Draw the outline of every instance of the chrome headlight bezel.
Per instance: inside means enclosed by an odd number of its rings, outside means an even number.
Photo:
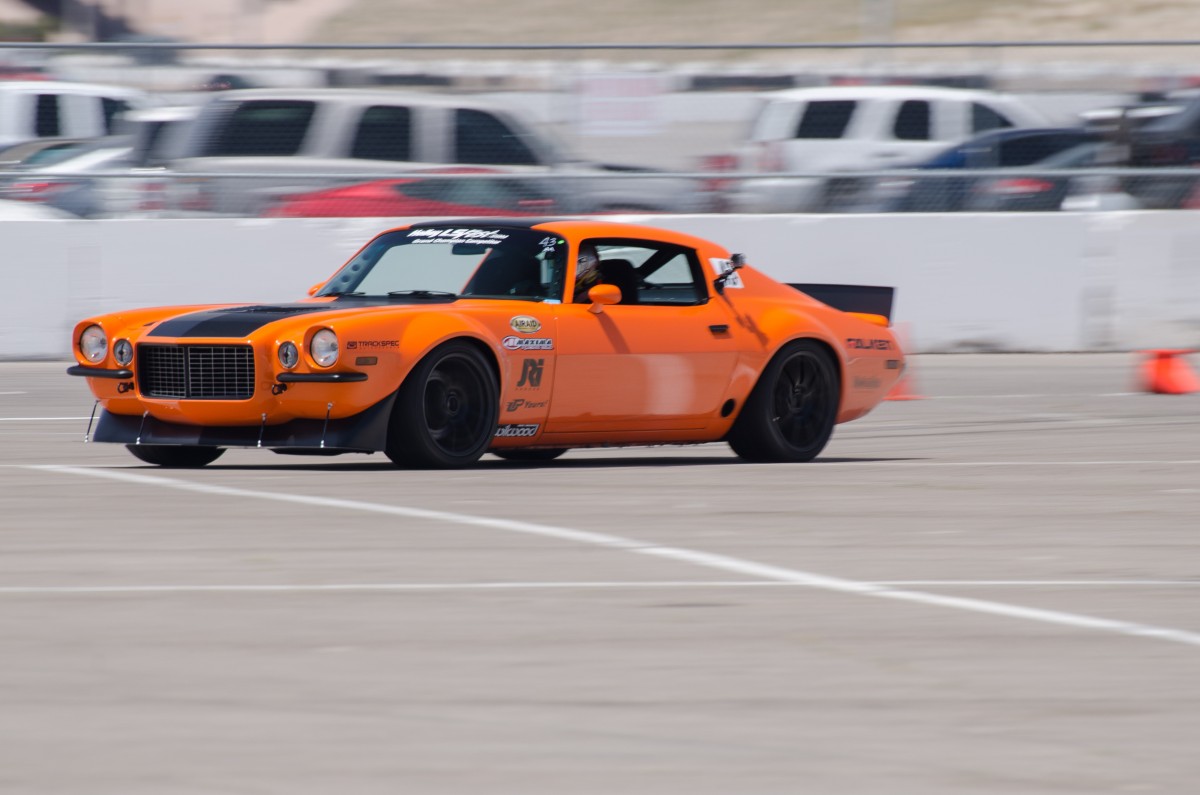
[[[108,345],[107,336],[102,327],[93,323],[83,330],[80,336],[78,347],[85,360],[92,364],[97,364],[103,361],[107,355]]]
[[[336,333],[332,329],[322,328],[312,335],[309,345],[309,353],[314,363],[318,366],[324,368],[332,367],[337,362],[339,355],[339,347]]]
[[[132,363],[134,356],[134,348],[131,342],[126,339],[122,338],[115,341],[113,345],[113,357],[117,364],[122,367],[126,367]]]
[[[277,358],[281,366],[285,369],[289,370],[293,369],[298,365],[300,357],[298,346],[293,342],[289,340],[280,344],[277,351]]]

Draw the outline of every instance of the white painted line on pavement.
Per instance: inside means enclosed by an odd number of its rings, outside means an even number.
[[[682,548],[662,546],[620,536],[525,522],[334,498],[267,492],[138,474],[120,470],[91,469],[66,466],[38,465],[29,469],[112,480],[219,496],[238,497],[429,520],[522,533],[641,554],[769,580],[801,584],[830,591],[1028,620],[1037,622],[1175,642],[1200,647],[1200,634],[1177,629],[1051,610],[1032,608],[992,601],[935,594],[834,577],[717,554]]]
[[[82,416],[78,417],[0,417],[0,422],[14,422],[37,421],[81,421],[89,419],[87,416]]]
[[[596,590],[770,588],[812,588],[810,583],[756,580],[722,581],[685,580],[677,581],[484,582],[476,583],[292,583],[258,584],[232,583],[224,584],[54,585],[0,586],[0,595],[96,595],[222,593],[311,593],[334,592],[435,592],[513,590]],[[1012,586],[1061,587],[1105,587],[1124,586],[1159,587],[1200,586],[1200,580],[1152,581],[964,581],[949,580],[870,581],[863,584],[881,587],[904,586],[975,587]]]

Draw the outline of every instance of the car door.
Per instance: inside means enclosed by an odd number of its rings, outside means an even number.
[[[565,433],[627,434],[631,432],[701,429],[719,415],[737,364],[744,331],[734,320],[724,301],[709,301],[709,284],[695,250],[644,240],[599,239],[583,243],[594,245],[599,252],[602,272],[615,273],[604,266],[620,264],[626,274],[623,281],[613,274],[600,279],[622,288],[622,302],[593,313],[585,296],[573,301],[570,295],[560,309],[552,411],[546,434]]]

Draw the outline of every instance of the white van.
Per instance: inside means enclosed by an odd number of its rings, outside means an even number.
[[[86,138],[99,137],[114,134],[117,116],[128,110],[144,107],[149,104],[147,96],[138,90],[114,86],[45,81],[0,82],[0,147],[43,138]]]
[[[1017,98],[988,91],[910,85],[904,86],[838,86],[785,90],[761,95],[764,101],[744,143],[738,148],[737,170],[762,173],[765,177],[745,180],[733,191],[731,209],[738,212],[805,212],[824,208],[828,178],[784,176],[789,173],[826,174],[882,170],[906,166],[981,132],[997,128],[1049,126],[1047,117]]]

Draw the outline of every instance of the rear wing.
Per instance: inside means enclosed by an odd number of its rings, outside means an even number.
[[[895,288],[890,287],[829,284],[813,284],[789,283],[789,286],[840,311],[862,315],[873,315],[881,317],[890,324],[894,300]]]

